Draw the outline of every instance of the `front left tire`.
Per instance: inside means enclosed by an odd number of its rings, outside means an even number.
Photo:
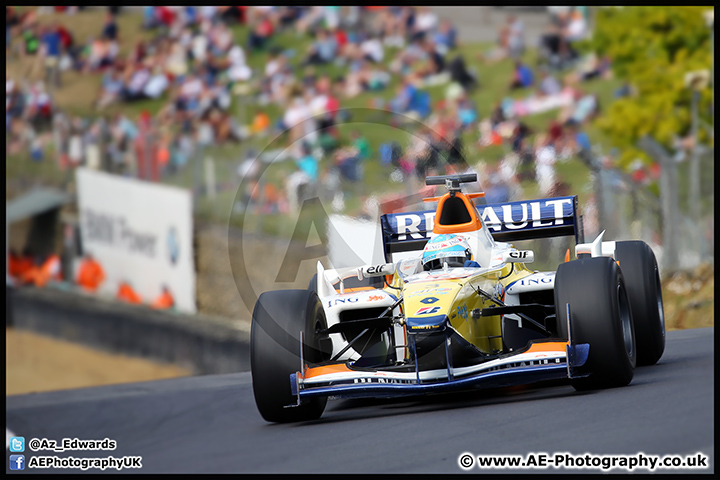
[[[281,290],[266,292],[260,295],[253,311],[251,334],[251,365],[253,392],[257,407],[262,417],[269,422],[296,422],[317,419],[323,414],[328,398],[316,398],[304,401],[300,406],[284,407],[296,404],[298,398],[291,393],[290,375],[301,370],[300,349],[300,331],[303,332],[303,355],[304,363],[311,366],[326,361],[331,357],[328,348],[329,336],[317,333],[327,327],[324,311],[316,293],[308,290]]]

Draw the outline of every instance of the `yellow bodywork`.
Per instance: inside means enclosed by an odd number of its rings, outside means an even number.
[[[495,270],[486,271],[464,278],[440,278],[406,283],[395,273],[392,286],[402,288],[404,315],[406,319],[411,318],[420,319],[438,315],[447,315],[451,326],[465,339],[484,353],[492,354],[503,350],[501,320],[501,316],[483,317],[473,319],[472,310],[495,306],[494,302],[477,293],[478,287],[491,295],[504,295],[504,287],[533,273],[522,264],[517,263],[513,266],[508,263]],[[397,293],[397,290],[387,289],[391,293]],[[497,284],[503,285],[499,290]]]

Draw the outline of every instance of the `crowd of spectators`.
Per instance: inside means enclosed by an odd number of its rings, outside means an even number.
[[[596,96],[583,92],[582,81],[609,75],[610,61],[592,56],[578,58],[572,45],[587,35],[586,11],[577,8],[553,10],[548,29],[537,41],[541,48],[541,64],[534,67],[522,62],[527,43],[523,22],[512,14],[499,29],[497,47],[481,57],[491,63],[510,56],[516,64],[507,88],[530,92],[526,98],[504,98],[495,105],[489,118],[480,119],[471,95],[481,82],[459,53],[457,28],[427,7],[158,7],[142,8],[142,28],[150,33],[121,55],[119,46],[124,34],[118,24],[119,7],[108,9],[97,36],[82,44],[58,21],[41,27],[37,10],[7,11],[8,46],[14,36],[21,56],[36,56],[45,69],[44,81],[31,83],[6,76],[6,127],[9,134],[8,153],[28,147],[37,161],[42,159],[44,142],[56,142],[60,166],[84,165],[153,180],[185,166],[202,146],[243,140],[254,135],[283,134],[296,170],[283,185],[252,182],[245,196],[269,213],[296,210],[303,197],[324,190],[336,205],[343,205],[343,183],[355,183],[364,179],[364,163],[373,158],[391,167],[391,181],[400,182],[464,165],[463,133],[479,137],[475,147],[509,144],[511,151],[486,181],[493,188],[496,178],[508,183],[508,199],[517,194],[522,179],[536,179],[544,196],[557,191],[554,163],[590,148],[583,127],[599,110]],[[407,123],[417,130],[411,145],[385,144],[373,153],[359,131],[344,139],[335,126],[350,114],[341,107],[349,100],[366,91],[373,97],[369,106],[388,112],[392,125]],[[71,69],[103,78],[93,106],[99,114],[94,118],[69,117],[53,106],[52,93],[62,82],[62,72]],[[155,115],[144,113],[136,120],[121,113],[105,114],[113,104],[134,102],[159,98],[163,104]],[[240,92],[252,96],[256,109],[245,126],[230,111],[233,96]],[[530,132],[521,117],[560,108],[559,116],[542,132]],[[311,38],[311,48],[301,53],[292,48],[281,48],[273,40],[280,31]],[[426,87],[446,84],[445,99],[433,103]],[[261,54],[266,62],[252,69],[247,61]],[[387,102],[378,94],[395,84],[393,97]],[[235,24],[245,25],[246,37],[232,32]],[[270,118],[267,111],[280,109],[280,118]],[[560,77],[559,68],[573,67]],[[77,8],[67,7],[65,13],[75,13]]]

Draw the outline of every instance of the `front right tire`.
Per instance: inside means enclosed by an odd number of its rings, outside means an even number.
[[[561,264],[558,268],[555,280],[555,300],[558,335],[563,338],[568,338],[566,304],[570,305],[571,328],[573,344],[589,343],[590,347],[588,358],[584,366],[575,369],[575,374],[588,374],[588,376],[570,379],[572,386],[577,390],[586,390],[624,386],[630,383],[633,377],[636,364],[637,352],[633,322],[623,275],[619,267],[610,257],[597,257],[585,258]]]

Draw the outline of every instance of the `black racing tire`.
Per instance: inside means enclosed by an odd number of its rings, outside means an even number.
[[[330,358],[329,336],[315,333],[327,327],[324,311],[316,293],[306,290],[280,290],[262,293],[254,307],[251,330],[251,366],[253,391],[257,407],[262,417],[269,422],[294,422],[318,419],[325,409],[327,398],[317,398],[304,401],[300,406],[288,408],[284,406],[296,404],[298,398],[291,393],[290,375],[301,370],[300,349],[300,331],[303,330],[304,344],[303,356],[306,364],[311,365],[323,362]]]
[[[624,277],[635,328],[637,348],[637,365],[655,365],[663,354],[665,346],[665,325],[662,292],[657,261],[651,248],[644,241],[622,241],[615,244],[615,257],[618,262]]]
[[[624,386],[630,383],[634,374],[637,350],[631,312],[623,275],[615,261],[607,257],[581,259],[561,264],[557,271],[554,287],[558,332],[562,338],[568,338],[566,307],[569,302],[573,343],[578,344],[586,343],[590,345],[588,358],[584,366],[574,369],[576,375],[590,375],[571,379],[572,386],[577,390],[589,390]]]

